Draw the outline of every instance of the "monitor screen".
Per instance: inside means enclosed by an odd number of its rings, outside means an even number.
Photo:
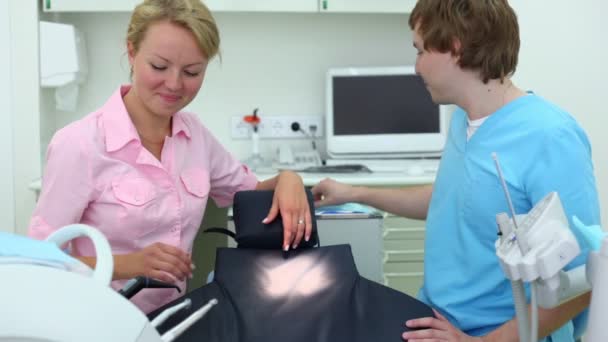
[[[439,133],[439,106],[433,103],[430,95],[420,77],[416,75],[371,75],[369,76],[344,76],[334,77],[333,82],[334,91],[333,96],[334,131],[336,135],[371,134],[426,133]],[[416,96],[408,96],[409,93]]]
[[[443,126],[445,108],[434,103],[421,78],[415,74],[414,67],[379,67],[377,68],[352,68],[330,69],[327,81],[327,144],[329,154],[333,157],[375,157],[394,157],[424,154],[434,155],[442,150],[445,139]]]

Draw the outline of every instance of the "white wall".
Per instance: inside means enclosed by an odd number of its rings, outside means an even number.
[[[12,114],[10,97],[11,75],[12,68],[6,67],[11,65],[10,53],[6,52],[0,54],[0,65],[4,66],[5,72],[3,77],[0,77],[0,146],[2,150],[0,154],[0,231],[5,231],[14,232],[15,226],[15,216],[13,170],[13,137]],[[4,1],[0,1],[0,42],[4,42],[10,52],[10,32],[9,9],[8,2]]]
[[[538,94],[556,103],[570,112],[579,122],[589,135],[591,142],[602,211],[603,228],[608,228],[608,152],[608,135],[606,131],[608,124],[608,109],[606,105],[608,69],[608,46],[606,38],[608,23],[605,17],[608,12],[608,2],[603,0],[567,1],[550,1],[510,0],[518,14],[522,42],[519,65],[514,80],[520,87],[533,90]]]
[[[35,205],[35,193],[28,188],[30,183],[40,177],[40,152],[41,148],[40,139],[40,108],[38,70],[38,7],[39,1],[8,0],[0,2],[8,3],[8,10],[10,21],[10,31],[11,37],[9,49],[11,63],[9,67],[2,65],[6,68],[11,70],[11,88],[8,94],[11,99],[14,153],[14,181],[15,225],[17,233],[25,233],[32,211]]]
[[[243,158],[249,151],[247,141],[232,141],[229,135],[229,117],[248,113],[255,107],[260,107],[262,115],[318,115],[324,112],[324,74],[329,66],[411,64],[415,58],[406,15],[221,13],[216,15],[221,30],[223,60],[211,66],[201,94],[190,106],[227,147]],[[588,132],[593,146],[601,203],[608,203],[608,135],[604,133],[605,113],[601,102],[604,96],[608,47],[605,43],[606,24],[602,16],[608,12],[608,3],[602,0],[588,0],[576,2],[544,0],[510,0],[520,19],[522,42],[520,61],[515,80],[521,87],[533,90],[570,111]],[[129,14],[123,13],[104,14],[62,14],[58,16],[61,21],[74,23],[86,34],[88,46],[90,67],[89,81],[82,88],[80,102],[76,113],[55,112],[50,105],[51,92],[42,92],[43,105],[41,138],[45,144],[56,129],[82,116],[100,106],[119,83],[128,81],[128,65],[124,52],[124,37]],[[262,152],[266,154],[281,141],[262,141]],[[608,213],[603,218],[604,226],[608,226]]]
[[[404,15],[359,15],[260,13],[220,13],[215,16],[220,28],[222,43],[222,58],[211,65],[201,92],[189,109],[198,113],[203,121],[227,147],[240,157],[245,157],[249,153],[250,143],[242,140],[233,141],[230,137],[229,122],[231,116],[249,114],[254,107],[260,107],[260,115],[324,115],[325,72],[330,66],[395,65],[413,63],[415,58],[407,23],[408,17]],[[128,81],[128,63],[124,53],[124,40],[129,14],[65,14],[60,17],[62,21],[73,23],[83,30],[87,38],[90,67],[89,81],[82,89],[82,100],[76,113],[57,113],[56,124],[61,126],[93,110],[102,104],[119,83]],[[263,140],[260,147],[264,155],[280,142]]]

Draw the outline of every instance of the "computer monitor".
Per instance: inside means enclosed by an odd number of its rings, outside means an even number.
[[[328,70],[326,84],[326,125],[327,151],[331,158],[398,158],[402,157],[439,156],[444,146],[446,137],[447,107],[434,104],[421,78],[416,74],[413,66],[397,67],[335,68]]]

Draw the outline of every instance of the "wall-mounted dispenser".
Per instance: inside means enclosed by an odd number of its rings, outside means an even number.
[[[40,83],[42,88],[55,88],[55,96],[57,108],[63,110],[75,110],[78,94],[78,85],[84,81],[88,70],[86,60],[86,50],[85,41],[83,35],[72,25],[60,23],[40,21]]]

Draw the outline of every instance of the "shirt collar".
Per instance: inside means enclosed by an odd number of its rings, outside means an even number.
[[[106,145],[106,151],[111,152],[119,150],[133,140],[140,141],[140,138],[134,125],[126,109],[123,98],[127,92],[131,89],[131,85],[121,85],[113,94],[102,107]],[[172,136],[177,136],[182,132],[188,139],[191,137],[190,128],[184,119],[183,114],[179,112],[173,116],[172,129]]]
[[[190,128],[188,124],[189,123],[185,118],[185,114],[181,112],[179,112],[174,115],[173,114],[172,129],[172,136],[175,137],[182,133],[189,139],[191,138],[191,133]]]

